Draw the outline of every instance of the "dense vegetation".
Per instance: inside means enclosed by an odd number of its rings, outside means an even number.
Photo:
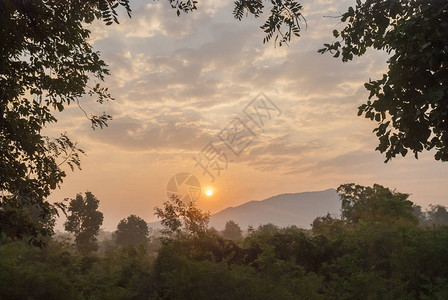
[[[112,240],[102,242],[98,251],[84,252],[68,241],[51,240],[45,248],[34,247],[21,240],[15,241],[2,235],[0,242],[0,294],[2,299],[448,299],[448,225],[448,213],[443,206],[434,206],[425,212],[408,200],[406,194],[398,193],[378,185],[367,187],[348,184],[338,187],[342,202],[341,218],[326,216],[316,218],[310,231],[295,227],[279,228],[271,224],[248,230],[243,240],[238,237],[238,225],[231,221],[222,232],[204,227],[209,217],[192,205],[176,201],[166,202],[165,207],[157,210],[165,225],[164,234],[158,237],[154,235],[142,242],[141,227],[123,224],[140,223],[140,218],[133,216],[120,222]],[[140,232],[140,238],[122,243],[124,227],[132,235]],[[148,236],[147,231],[143,228],[143,236]]]

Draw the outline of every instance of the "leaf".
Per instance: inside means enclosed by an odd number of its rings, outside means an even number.
[[[426,49],[428,47],[433,43],[430,42],[426,42],[428,43],[423,44],[421,47],[422,50]]]

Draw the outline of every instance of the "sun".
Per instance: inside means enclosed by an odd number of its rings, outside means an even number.
[[[205,190],[207,191],[205,192],[207,196],[211,196],[213,193],[214,192],[210,189],[207,189],[209,190]]]

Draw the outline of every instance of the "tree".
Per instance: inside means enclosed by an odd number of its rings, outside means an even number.
[[[47,218],[54,216],[54,206],[45,202],[51,191],[59,187],[66,175],[62,165],[67,164],[71,169],[80,168],[80,157],[84,152],[65,133],[56,138],[42,135],[42,130],[49,124],[57,122],[54,111],[62,112],[69,105],[77,105],[90,121],[93,128],[103,128],[112,117],[105,113],[98,115],[89,115],[81,108],[81,101],[87,96],[97,96],[98,103],[113,99],[106,88],[92,81],[102,81],[109,72],[105,63],[89,42],[90,31],[83,26],[101,18],[107,26],[118,22],[117,11],[118,5],[124,7],[129,17],[131,16],[130,0],[72,0],[68,1],[46,0],[35,1],[29,0],[0,0],[0,191],[0,216],[2,223],[19,224],[25,220],[4,220],[11,215],[6,213],[6,202],[21,205],[37,205],[42,211],[42,217]],[[295,1],[272,1],[270,15],[261,28],[266,34],[264,43],[274,38],[275,44],[281,45],[289,42],[293,36],[299,36],[301,28],[300,24],[305,21],[301,13],[303,7]],[[259,17],[263,11],[264,5],[262,0],[235,1],[234,17],[239,20],[249,14]],[[197,9],[195,0],[182,1],[169,0],[171,7],[176,10],[178,16],[182,12],[187,13]],[[30,228],[29,233],[37,232],[40,228]]]
[[[335,238],[339,237],[343,232],[344,227],[347,227],[345,221],[332,217],[329,212],[326,216],[316,217],[311,225],[313,234],[317,235],[321,235],[325,236],[329,238]]]
[[[448,225],[448,212],[446,207],[441,205],[430,205],[430,209],[426,212],[427,218],[427,222],[431,225]]]
[[[103,214],[98,210],[99,204],[99,200],[90,192],[86,192],[84,199],[82,194],[78,194],[75,199],[71,199],[68,210],[71,214],[67,216],[67,220],[64,225],[66,230],[74,234],[75,236],[75,243],[78,249],[82,252],[89,252],[97,249],[96,241],[96,237],[98,234],[103,221]]]
[[[88,40],[90,31],[83,27],[85,23],[90,23],[96,18],[102,18],[100,5],[108,1],[65,1],[45,0],[39,1],[21,0],[1,0],[0,5],[0,169],[0,207],[2,220],[8,217],[4,212],[6,203],[22,206],[30,205],[39,207],[43,218],[51,218],[55,207],[45,200],[53,190],[61,184],[66,174],[62,167],[65,162],[72,169],[80,166],[79,155],[84,152],[65,134],[55,138],[43,135],[42,130],[49,124],[57,122],[54,111],[63,111],[66,106],[73,104],[80,105],[80,99],[86,95],[97,95],[99,103],[111,98],[106,89],[97,84],[92,87],[88,87],[88,80],[93,79],[101,81],[108,72],[106,65],[99,57],[99,53],[94,51]],[[93,128],[103,127],[110,116],[105,114],[98,116],[87,116],[90,120]],[[28,233],[32,234],[40,229],[31,227]],[[24,222],[24,218],[16,221],[17,225]]]
[[[337,190],[342,202],[342,219],[349,223],[356,224],[362,221],[366,222],[375,221],[390,223],[397,223],[401,222],[417,224],[418,220],[414,213],[413,203],[408,200],[409,195],[393,191],[375,183],[372,187],[367,187],[351,183],[339,186]]]
[[[139,217],[135,215],[129,215],[126,219],[122,219],[117,226],[117,230],[115,232],[115,237],[117,244],[123,246],[132,245],[136,245],[141,243],[147,241],[149,232],[148,227],[146,221]]]
[[[164,227],[162,233],[170,237],[179,237],[183,236],[190,237],[196,237],[207,232],[207,225],[209,220],[210,214],[209,212],[203,212],[198,208],[196,206],[194,202],[184,203],[177,195],[173,195],[170,201],[165,202],[163,208],[155,207],[155,215],[162,220],[160,221]]]
[[[378,123],[378,127],[374,130],[379,139],[378,151],[385,153],[386,162],[400,154],[404,157],[410,149],[418,159],[418,154],[424,150],[436,149],[435,160],[448,161],[448,36],[448,2],[444,0],[425,1],[417,0],[376,1],[370,0],[363,2],[358,0],[355,7],[349,7],[348,11],[341,16],[341,20],[347,26],[339,31],[334,29],[333,34],[338,40],[318,51],[322,53],[329,51],[336,57],[342,56],[344,62],[352,60],[354,56],[363,56],[369,48],[386,51],[390,55],[387,72],[381,79],[370,81],[364,85],[370,93],[368,102],[359,106],[359,114]]]
[[[0,232],[12,239],[17,240],[17,239],[24,240],[36,246],[42,247],[46,245],[50,237],[54,232],[53,230],[58,213],[56,207],[47,202],[44,202],[39,205],[33,205],[20,197],[12,198],[6,197],[1,205],[0,214]]]
[[[426,212],[423,212],[421,206],[417,205],[413,205],[413,212],[414,216],[416,216],[418,220],[420,226],[425,226],[427,221],[427,216]]]
[[[225,225],[225,227],[223,231],[221,232],[223,236],[224,237],[231,240],[238,241],[239,241],[243,239],[242,231],[238,224],[231,220],[229,220]]]
[[[265,23],[260,27],[266,34],[263,43],[269,42],[274,35],[275,34],[274,44],[281,46],[284,44],[288,44],[293,36],[300,36],[301,27],[300,23],[304,22],[306,26],[306,20],[302,14],[302,5],[294,0],[281,0],[279,1],[270,1],[272,5],[269,16]],[[245,13],[246,15],[250,14],[253,15],[257,18],[262,14],[264,7],[263,0],[236,0],[233,13],[235,18],[241,21]]]
[[[218,236],[220,235],[220,233],[216,228],[212,226],[213,227],[209,227],[207,230],[207,232],[209,235]]]

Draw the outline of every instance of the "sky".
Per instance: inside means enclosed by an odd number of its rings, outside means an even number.
[[[417,160],[411,155],[384,163],[384,155],[374,150],[379,142],[372,132],[376,123],[357,115],[357,107],[367,100],[368,94],[363,86],[366,81],[378,78],[387,70],[387,54],[370,50],[363,57],[344,63],[328,54],[316,53],[325,43],[332,42],[332,29],[343,28],[336,17],[346,10],[354,1],[321,0],[303,1],[303,13],[307,21],[307,28],[287,46],[275,47],[273,43],[263,44],[264,32],[259,28],[264,22],[266,14],[259,18],[249,17],[239,21],[232,17],[233,1],[199,1],[198,10],[178,17],[167,1],[132,1],[132,19],[121,13],[119,25],[106,26],[100,21],[89,26],[93,47],[108,65],[111,73],[104,82],[116,100],[100,105],[87,96],[81,100],[82,107],[91,114],[107,113],[113,115],[108,128],[93,131],[80,108],[72,107],[57,115],[58,123],[46,129],[47,134],[55,136],[64,131],[87,152],[82,159],[82,171],[68,171],[61,188],[53,192],[50,201],[60,201],[90,190],[100,201],[100,209],[104,214],[103,230],[113,231],[121,219],[134,213],[149,222],[155,221],[154,208],[167,200],[167,184],[175,174],[186,173],[195,176],[200,183],[202,192],[197,202],[198,207],[212,213],[253,200],[262,200],[277,194],[324,190],[348,183],[367,185],[380,184],[400,192],[411,194],[410,200],[424,207],[434,203],[448,206],[448,164],[434,161],[433,152],[423,153]],[[199,163],[209,165],[206,173]],[[205,194],[206,189],[214,192],[210,197]]]

